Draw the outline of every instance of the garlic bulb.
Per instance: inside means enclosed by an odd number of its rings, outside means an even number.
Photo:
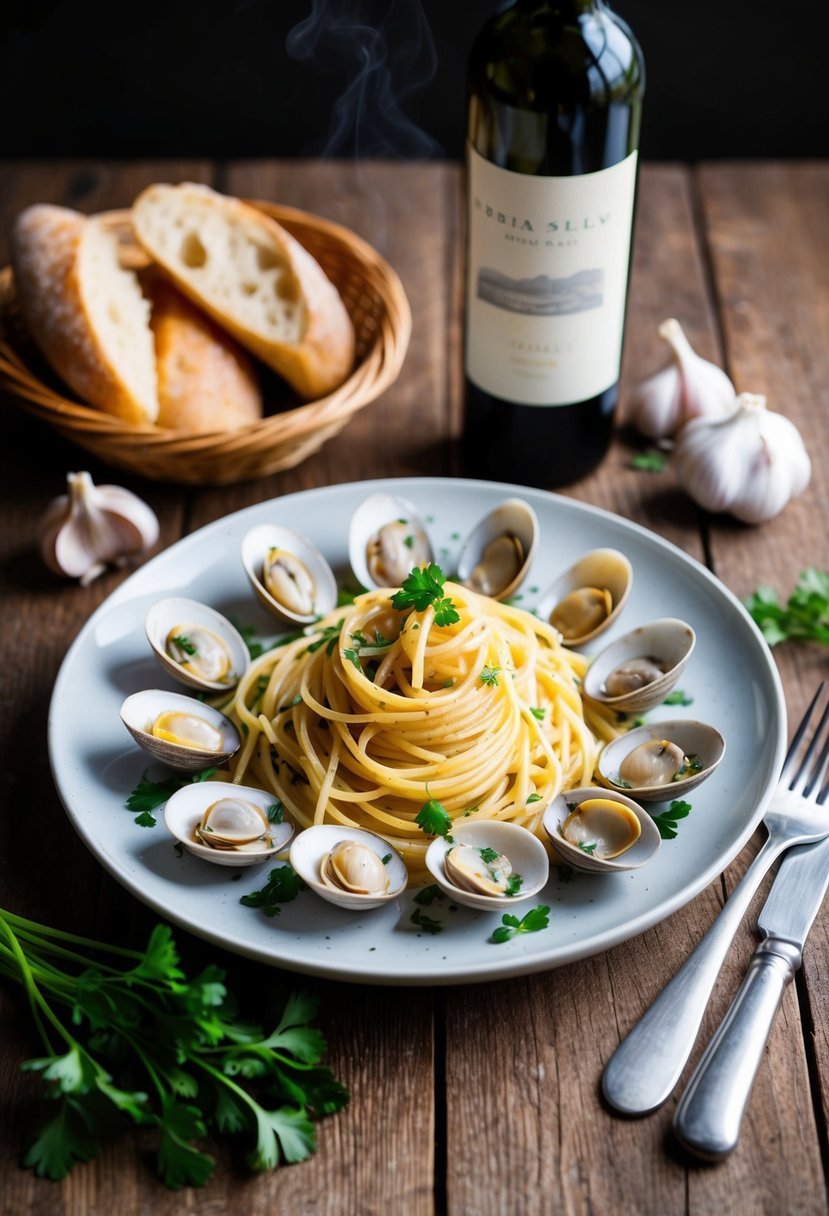
[[[119,564],[148,550],[159,538],[159,524],[156,515],[146,503],[126,488],[109,485],[95,487],[89,472],[67,473],[68,494],[52,500],[40,523],[42,557],[51,570],[78,580],[85,586],[104,571],[107,563]]]
[[[658,334],[670,345],[673,361],[668,366],[640,384],[632,396],[633,422],[642,433],[655,440],[672,436],[690,419],[698,417],[722,417],[733,409],[736,395],[734,387],[725,372],[715,365],[696,354],[687,339],[678,321],[672,318],[659,325]]]
[[[809,457],[798,431],[790,420],[765,408],[765,397],[742,392],[736,400],[736,409],[724,419],[697,418],[684,426],[676,440],[673,461],[677,478],[688,494],[700,505],[712,512],[727,511],[745,523],[760,523],[778,514],[790,499],[802,493],[810,480],[811,466]]]

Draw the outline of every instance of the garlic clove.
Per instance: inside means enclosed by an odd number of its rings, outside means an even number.
[[[104,571],[108,564],[119,564],[130,557],[142,555],[159,539],[159,522],[153,510],[136,495],[122,487],[106,485],[96,488],[88,471],[67,474],[67,494],[52,500],[40,522],[41,552],[45,562],[57,574],[79,579],[84,586]]]
[[[774,518],[790,500],[804,491],[811,477],[811,462],[799,432],[790,419],[766,409],[766,398],[760,395],[743,393],[736,399],[736,408],[724,419],[696,419],[687,424],[677,438],[674,454],[674,465],[678,481],[697,503],[711,512],[729,512],[742,522],[754,524]]]
[[[724,371],[695,353],[677,319],[669,318],[659,326],[658,333],[669,345],[672,355],[672,363],[641,383],[635,391],[631,401],[635,426],[653,440],[672,436],[693,417],[721,417],[733,410],[736,397],[734,386]]]

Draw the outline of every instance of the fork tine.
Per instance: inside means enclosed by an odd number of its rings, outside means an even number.
[[[805,786],[802,791],[802,796],[806,798],[810,797],[815,789],[820,790],[820,786],[829,765],[829,736],[827,736],[822,749]],[[829,716],[829,705],[815,736],[816,740],[827,716]],[[817,801],[823,801],[819,797]]]
[[[782,767],[780,777],[781,782],[787,779],[791,774],[799,748],[803,740],[814,710],[826,686],[826,681],[821,681],[793,737]],[[814,735],[808,750],[790,783],[792,789],[795,783],[800,777],[815,748],[815,738]],[[819,733],[825,723],[826,718],[829,711],[828,703],[815,735]]]

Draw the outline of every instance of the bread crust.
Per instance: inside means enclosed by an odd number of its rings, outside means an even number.
[[[256,422],[262,417],[263,403],[258,378],[251,361],[229,335],[193,304],[157,271],[142,274],[142,286],[152,305],[151,326],[155,341],[159,404],[158,426],[195,433],[230,430]]]
[[[12,263],[20,308],[28,328],[47,361],[84,402],[131,423],[153,423],[157,414],[157,402],[153,392],[141,400],[126,382],[103,346],[90,313],[87,296],[88,284],[82,281],[82,246],[90,231],[90,221],[78,211],[39,203],[26,209],[17,217],[12,234]],[[117,255],[112,262],[117,267]]]
[[[255,355],[281,375],[305,399],[315,399],[336,389],[351,372],[354,358],[354,328],[338,292],[312,256],[276,221],[248,203],[216,193],[206,186],[184,183],[177,186],[158,184],[146,188],[133,203],[132,216],[136,237],[150,256],[186,295]],[[295,294],[297,306],[302,308],[301,331],[296,341],[281,341],[263,324],[255,324],[217,290],[203,267],[190,265],[182,252],[187,233],[204,234],[206,222],[221,225],[222,233],[239,235],[241,241],[265,251],[279,263],[280,290]],[[238,267],[226,271],[239,282]],[[263,275],[262,282],[272,287],[274,282]]]

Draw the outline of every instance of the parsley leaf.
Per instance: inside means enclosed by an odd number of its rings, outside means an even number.
[[[546,715],[546,708],[531,708],[530,711],[533,716],[539,721],[543,721]]]
[[[336,647],[345,618],[344,616],[335,625],[329,626],[317,631],[320,635],[317,639],[308,646],[306,653],[314,653],[325,645],[327,655],[330,657]]]
[[[415,821],[422,831],[428,835],[448,837],[453,824],[452,818],[439,802],[434,799],[429,799],[420,809],[415,817]]]
[[[445,894],[437,884],[431,884],[424,887],[415,894],[413,898],[415,903],[424,906],[428,906],[436,901],[442,901],[446,898]]]
[[[478,848],[477,851],[482,860],[487,864],[490,864],[496,861],[500,855],[497,850],[490,847],[486,847],[482,848]]]
[[[821,571],[812,566],[802,570],[796,585],[785,606],[781,606],[775,591],[768,587],[761,587],[751,596],[744,600],[744,604],[770,646],[789,640],[809,640],[829,645],[829,572]]]
[[[542,800],[542,796],[536,792],[529,794],[526,800],[526,804],[531,804]]]
[[[501,668],[496,666],[485,666],[480,674],[480,680],[485,684],[492,686],[498,686],[498,678]]]
[[[691,804],[684,801],[674,800],[670,804],[668,809],[660,814],[652,816],[653,820],[657,827],[661,838],[667,840],[674,839],[677,835],[678,821],[687,817],[692,808]]]
[[[174,793],[192,782],[200,782],[211,778],[216,772],[216,768],[210,768],[186,778],[171,776],[160,781],[151,781],[148,776],[149,770],[145,770],[138,784],[126,799],[126,807],[137,815],[135,821],[139,826],[153,827],[157,822],[151,812],[163,805]]]
[[[549,923],[549,906],[539,905],[527,912],[524,917],[520,919],[512,914],[503,914],[502,919],[502,925],[495,929],[491,936],[490,941],[496,944],[501,944],[520,934],[539,931],[548,927]]]
[[[241,897],[239,902],[243,905],[262,909],[266,916],[273,917],[281,912],[279,905],[286,902],[292,902],[305,887],[305,884],[289,863],[285,863],[269,873],[266,885]]]
[[[519,892],[524,880],[522,875],[515,873],[510,875],[507,883],[506,892],[506,896],[513,897],[520,893]]]
[[[459,621],[460,617],[451,600],[443,595],[445,577],[440,567],[434,562],[423,568],[414,567],[403,582],[401,589],[391,597],[391,606],[398,610],[413,609],[418,612],[424,612],[430,605],[435,607],[435,622],[442,627]]]
[[[352,663],[355,668],[362,673],[362,667],[357,650],[352,648],[346,648],[341,651],[343,659]]]

